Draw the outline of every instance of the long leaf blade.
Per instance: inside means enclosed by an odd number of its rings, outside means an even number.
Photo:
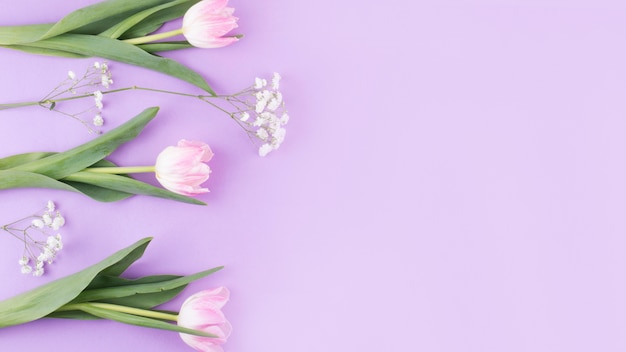
[[[0,189],[27,188],[43,188],[63,190],[76,192],[78,190],[69,185],[44,175],[36,173],[14,170],[0,170]]]
[[[97,307],[85,305],[80,309],[88,313],[101,318],[117,321],[122,323],[144,327],[166,330],[200,336],[209,337],[216,337],[215,335],[197,330],[186,328],[159,320],[138,316],[130,314],[113,311]]]
[[[136,137],[150,120],[155,117],[158,111],[157,107],[147,109],[122,125],[95,139],[65,152],[59,153],[15,167],[13,170],[33,172],[45,175],[52,178],[59,179],[82,170],[97,162],[110,154],[120,145]]]
[[[160,5],[152,7],[142,11],[138,12],[113,26],[106,31],[100,34],[101,36],[109,38],[116,39],[123,35],[127,31],[148,17],[159,11],[190,1],[188,0],[175,0],[170,2]]]
[[[139,284],[115,287],[108,287],[90,290],[86,290],[71,303],[89,302],[94,301],[132,296],[139,294],[159,292],[174,289],[189,284],[189,283],[214,273],[224,268],[221,266],[191,275],[162,282]]]
[[[0,328],[29,322],[43,317],[51,313],[80,294],[97,275],[101,272],[121,261],[130,254],[141,248],[145,249],[151,240],[151,238],[145,238],[132,245],[119,251],[99,262],[81,271],[66,277],[51,282],[47,284],[0,302]]]
[[[55,24],[44,34],[38,39],[45,39],[60,35],[109,17],[111,17],[125,12],[132,11],[144,8],[148,6],[153,6],[169,0],[143,0],[139,1],[117,0],[106,0],[77,10],[70,13]]]
[[[30,153],[25,153],[14,155],[0,159],[0,170],[3,170],[18,166],[29,162],[45,158],[55,153],[51,152],[34,152]]]
[[[73,184],[81,183],[94,185],[103,188],[111,189],[111,190],[139,195],[144,195],[179,201],[186,203],[198,205],[205,205],[207,204],[191,197],[182,195],[130,178],[118,175],[87,172],[78,172],[61,179],[64,182],[69,181]]]
[[[174,60],[153,55],[143,50],[136,46],[119,40],[90,35],[72,34],[64,34],[51,38],[23,45],[25,45],[57,51],[73,53],[90,57],[99,57],[108,59],[150,69],[159,72],[163,73],[190,83],[214,95],[215,93],[204,79],[196,72]]]

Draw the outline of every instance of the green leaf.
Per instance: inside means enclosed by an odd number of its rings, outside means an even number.
[[[47,284],[0,302],[0,327],[5,327],[29,322],[43,317],[53,312],[73,299],[81,293],[98,274],[110,268],[116,267],[116,264],[124,261],[126,257],[141,250],[142,254],[152,238],[145,238],[132,245],[113,254],[102,261],[81,271],[58,280],[53,281]],[[116,272],[120,270],[112,270]]]
[[[146,68],[172,76],[192,84],[214,95],[215,93],[204,79],[196,72],[174,60],[153,55],[143,50],[136,46],[119,40],[96,36],[76,34],[64,34],[59,36],[24,45],[56,51],[73,53],[90,57],[98,57]]]
[[[18,166],[26,163],[44,158],[51,155],[56,153],[48,152],[34,152],[32,153],[27,153],[19,154],[3,158],[0,159],[0,170],[3,170]]]
[[[102,202],[114,202],[126,199],[134,195],[130,193],[117,191],[93,185],[74,182],[64,181],[62,182],[74,188],[79,192],[97,201]]]
[[[178,278],[184,277],[180,275],[162,275],[146,276],[141,278],[135,279],[128,279],[117,276],[113,276],[109,275],[101,274],[92,281],[87,289],[94,289],[108,287],[124,286],[131,285],[147,283],[151,283],[167,281]]]
[[[0,26],[0,45],[8,45],[28,43],[36,41],[50,29],[54,24],[37,24],[35,25],[13,26]]]
[[[27,188],[41,188],[56,189],[76,192],[77,190],[71,186],[50,177],[36,173],[13,170],[0,170],[0,189]]]
[[[184,49],[190,48],[194,47],[189,42],[185,41],[175,41],[171,42],[162,42],[146,44],[142,44],[136,45],[140,48],[145,51],[150,53],[154,53]]]
[[[151,238],[147,238],[140,241],[137,243],[144,241],[146,245],[136,245],[132,246],[130,250],[128,250],[124,257],[112,263],[98,273],[99,276],[105,275],[112,276],[119,276],[131,265],[143,256],[144,253]]]
[[[82,55],[63,51],[44,48],[40,48],[26,45],[21,45],[0,45],[0,47],[16,50],[24,52],[31,54],[49,56],[59,57],[74,58],[87,58],[87,56]]]
[[[88,305],[81,306],[81,310],[98,317],[111,320],[117,321],[122,323],[144,327],[153,328],[172,331],[194,335],[208,337],[216,337],[215,335],[201,331],[182,327],[159,320],[123,313]]]
[[[88,184],[116,191],[140,195],[144,195],[179,201],[186,203],[200,205],[205,205],[207,204],[191,197],[178,194],[162,188],[156,187],[146,183],[127,177],[113,174],[109,174],[89,172],[78,172],[61,179],[64,182],[70,181],[74,185],[78,183]]]
[[[59,179],[82,170],[97,162],[111,153],[120,145],[136,137],[150,120],[155,117],[158,111],[157,107],[147,109],[122,125],[95,139],[65,152],[54,154],[44,158],[40,159],[14,167],[12,170],[33,172],[48,176],[52,178]]]
[[[207,276],[220,270],[224,267],[220,266],[215,268],[200,272],[195,274],[161,282],[149,283],[142,283],[130,285],[113,287],[107,287],[96,289],[92,289],[86,290],[79,295],[72,303],[77,303],[88,302],[132,296],[142,294],[160,292],[174,289],[188,284],[194,281]]]
[[[98,320],[102,318],[100,318],[82,311],[56,311],[47,315],[46,318],[56,318],[67,319],[88,320]]]
[[[186,3],[162,10],[148,17],[126,32],[121,38],[126,39],[140,37],[142,37],[153,32],[162,26],[164,23],[184,16],[188,9],[201,0],[188,0]]]
[[[150,6],[156,6],[165,0],[143,0],[139,1],[117,0],[106,0],[74,11],[63,18],[55,24],[45,33],[38,39],[45,39],[57,36],[63,34],[106,18],[114,16],[125,12],[134,11]]]
[[[190,0],[176,0],[158,6],[152,7],[148,9],[138,12],[113,26],[106,31],[100,34],[100,36],[115,39],[119,38],[121,36],[130,29],[148,17],[161,10],[165,9],[181,4],[188,2]]]

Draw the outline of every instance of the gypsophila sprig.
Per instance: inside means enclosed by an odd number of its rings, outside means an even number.
[[[65,219],[55,205],[53,201],[48,201],[45,207],[40,214],[33,214],[8,224],[1,227],[6,232],[22,242],[24,246],[22,256],[17,260],[23,274],[31,274],[34,276],[42,276],[45,271],[45,265],[53,263],[58,253],[63,247],[62,235],[57,231],[65,225]]]
[[[69,117],[79,122],[85,126],[90,133],[101,133],[100,127],[104,124],[104,120],[102,116],[102,111],[104,107],[103,100],[104,97],[103,90],[108,89],[113,83],[112,76],[107,63],[101,63],[96,61],[93,65],[87,68],[83,74],[79,76],[72,70],[68,71],[66,78],[40,100],[31,102],[11,104],[0,104],[0,110],[10,109],[12,108],[37,105],[48,110],[56,112]],[[70,112],[66,109],[61,108],[62,103],[71,100],[80,99],[83,98],[93,98],[93,105],[78,111]],[[91,116],[87,119],[83,118],[86,114]]]
[[[56,107],[58,103],[76,99],[91,98],[95,99],[95,107],[98,111],[92,122],[95,127],[103,126],[104,120],[101,114],[103,96],[110,94],[133,90],[139,90],[195,98],[204,102],[226,114],[242,127],[252,141],[258,148],[259,155],[264,156],[280,147],[286,136],[286,128],[289,118],[280,88],[281,75],[275,72],[269,80],[258,77],[254,80],[253,84],[242,90],[232,94],[212,95],[208,94],[202,95],[138,86],[133,86],[107,90],[96,90],[86,93],[74,93],[78,87],[71,86],[71,89],[57,95],[49,94],[43,101],[9,104],[0,104],[0,110],[32,105],[39,105],[57,111]],[[91,79],[91,87],[101,86],[108,89],[112,82],[111,75],[106,64],[96,64],[93,69],[89,68],[84,76]],[[69,92],[70,96],[60,96]],[[97,77],[92,77],[94,70]],[[79,120],[85,125],[85,121]]]

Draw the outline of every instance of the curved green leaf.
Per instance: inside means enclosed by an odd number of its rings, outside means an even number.
[[[106,31],[100,34],[100,36],[115,39],[119,38],[121,36],[130,29],[148,17],[161,10],[169,8],[189,1],[191,0],[176,0],[157,6],[152,7],[142,11],[138,12],[113,26]]]
[[[200,336],[209,337],[216,337],[215,335],[197,330],[186,328],[159,320],[139,316],[130,314],[113,311],[85,304],[80,309],[88,313],[101,318],[117,321],[122,323],[144,327],[166,330]]]
[[[74,299],[72,303],[90,302],[132,296],[140,294],[153,293],[175,289],[188,284],[191,282],[207,276],[224,268],[221,266],[191,275],[177,278],[162,282],[148,283],[142,283],[130,285],[86,290]]]
[[[25,45],[21,45],[17,44],[18,45],[0,45],[0,47],[16,50],[24,52],[31,54],[49,56],[59,57],[74,58],[86,58],[88,57],[83,55],[57,50],[37,47]]]
[[[97,201],[107,203],[114,202],[126,199],[134,195],[126,192],[117,191],[93,185],[81,183],[66,181],[61,181],[64,183],[72,187],[77,191]]]
[[[148,17],[127,31],[121,38],[126,39],[140,37],[144,36],[153,32],[160,28],[164,23],[184,16],[188,9],[201,0],[188,0],[186,3],[162,10]]]
[[[53,178],[36,173],[12,170],[0,170],[0,189],[27,188],[41,188],[56,189],[76,192],[77,190],[70,186]]]
[[[136,137],[150,120],[155,117],[158,111],[158,107],[153,107],[145,110],[141,113],[125,123],[91,141],[62,153],[57,153],[44,158],[14,167],[13,170],[33,172],[48,176],[52,178],[59,179],[82,170],[97,162],[110,154],[120,145]]]
[[[134,253],[140,248],[143,252],[151,240],[151,238],[145,238],[128,247],[117,252],[100,262],[74,274],[52,282],[6,300],[0,302],[0,328],[29,322],[43,317],[53,312],[79,295],[98,274],[126,258],[129,254]]]
[[[55,37],[24,45],[56,51],[73,53],[90,57],[98,57],[146,68],[172,76],[192,84],[214,95],[215,93],[204,79],[196,72],[174,60],[153,55],[143,50],[136,46],[119,40],[90,35],[74,34],[64,34]]]
[[[3,158],[0,159],[0,170],[8,169],[14,167],[33,161],[41,159],[56,153],[50,152],[33,152],[31,153],[27,153],[19,154]]]
[[[140,48],[145,51],[150,53],[154,53],[184,49],[190,48],[194,47],[189,42],[185,41],[175,41],[171,42],[162,42],[146,44],[142,44],[136,45]]]
[[[0,45],[8,45],[28,43],[36,41],[48,31],[54,24],[34,24],[36,25],[12,26],[0,26]]]
[[[60,179],[64,182],[68,181],[74,184],[78,183],[89,184],[117,191],[140,195],[144,195],[179,201],[192,204],[201,205],[206,205],[206,203],[190,197],[182,195],[127,177],[118,175],[89,172],[78,172]]]
[[[45,39],[60,35],[109,17],[111,17],[126,12],[138,10],[151,6],[154,6],[170,0],[143,0],[139,1],[117,0],[106,0],[77,10],[70,13],[55,24],[38,39]]]

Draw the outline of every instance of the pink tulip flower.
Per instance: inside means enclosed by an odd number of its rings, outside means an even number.
[[[204,352],[223,352],[221,345],[225,343],[231,332],[232,328],[230,324],[226,319],[221,309],[229,299],[229,290],[223,287],[199,292],[190,297],[183,303],[178,316],[178,325],[184,327],[202,331],[215,335],[216,338],[203,337],[180,333],[180,335],[183,341],[196,350]]]
[[[226,46],[238,40],[238,37],[223,37],[230,31],[238,27],[237,22],[238,18],[233,16],[234,8],[226,7],[228,0],[203,0],[190,7],[184,16],[182,30],[185,37],[193,46],[203,48],[216,48]]]
[[[208,145],[201,142],[182,140],[179,141],[177,146],[172,146],[168,147],[161,152],[156,159],[155,170],[156,178],[166,189],[179,194],[190,196],[209,192],[208,188],[201,188],[200,185],[208,179],[211,172],[210,168],[206,163],[213,157],[213,153]]]

